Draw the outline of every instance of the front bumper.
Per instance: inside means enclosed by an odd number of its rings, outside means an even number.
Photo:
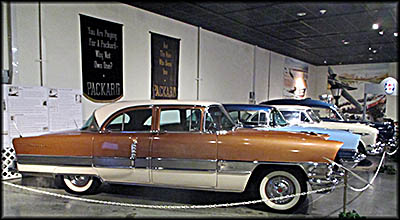
[[[326,163],[310,163],[305,167],[303,166],[305,169],[308,177],[308,181],[310,185],[312,190],[318,190],[326,188],[332,188],[331,189],[318,193],[325,193],[330,192],[334,190],[335,189],[330,187],[332,187],[340,183],[341,182],[344,175],[344,172],[340,170],[338,166],[332,164]]]
[[[370,145],[367,146],[367,154],[370,155],[376,155],[381,154],[384,150],[384,146],[385,148],[386,144],[380,141],[376,142],[376,144]]]
[[[366,155],[358,152],[349,158],[345,158],[345,157],[339,159],[340,163],[345,167],[349,168],[353,168],[357,166],[359,162],[360,162],[366,158]]]

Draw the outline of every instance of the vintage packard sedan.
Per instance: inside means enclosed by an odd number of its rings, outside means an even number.
[[[327,140],[322,135],[277,131],[261,131],[245,128],[238,128],[220,103],[199,101],[152,100],[150,101],[125,101],[109,104],[98,108],[80,130],[53,133],[32,137],[14,138],[13,143],[17,156],[16,169],[21,173],[52,176],[60,180],[68,192],[80,194],[95,193],[102,182],[112,183],[146,185],[192,189],[249,193],[255,199],[263,199],[265,208],[276,211],[293,211],[305,200],[306,195],[271,200],[273,198],[307,191],[307,181],[314,190],[322,187],[333,186],[339,182],[341,174],[337,167],[326,159],[334,161],[343,142]]]

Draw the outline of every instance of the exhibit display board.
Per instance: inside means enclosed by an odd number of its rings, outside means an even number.
[[[78,128],[82,126],[82,95],[80,89],[56,88],[50,88],[35,86],[31,87],[27,86],[23,86],[3,85],[2,106],[3,121],[2,124],[2,166],[3,170],[2,174],[2,178],[20,177],[16,174],[8,172],[8,168],[15,159],[15,153],[12,146],[12,139],[18,137],[24,137],[38,135],[58,131]]]

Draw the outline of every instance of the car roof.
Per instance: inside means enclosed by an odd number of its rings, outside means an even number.
[[[249,110],[258,111],[262,110],[267,111],[273,108],[272,106],[261,105],[251,104],[223,104],[226,110],[230,111]]]
[[[260,104],[267,105],[300,105],[314,107],[330,108],[334,108],[334,105],[323,101],[311,99],[312,98],[308,98],[304,99],[277,99],[265,101],[260,102]]]
[[[145,106],[158,105],[181,105],[198,106],[202,106],[206,107],[212,105],[221,105],[220,103],[212,101],[185,100],[136,100],[132,101],[121,101],[113,103],[107,104],[96,109],[94,113],[94,116],[99,126],[103,126],[102,125],[108,117],[109,117],[114,113],[120,110],[131,107]]]
[[[295,105],[271,105],[274,107],[278,109],[278,110],[287,109],[294,109],[292,110],[296,109],[305,110],[311,109],[311,108],[307,106]]]

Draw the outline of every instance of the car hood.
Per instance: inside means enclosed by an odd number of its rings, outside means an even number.
[[[291,125],[293,126],[277,127],[271,127],[257,128],[255,129],[262,130],[270,130],[281,131],[302,132],[313,132],[319,134],[325,134],[329,135],[328,141],[329,140],[331,140],[340,141],[344,143],[341,148],[341,149],[352,150],[356,150],[359,144],[359,143],[361,136],[356,134],[341,130],[323,128],[315,127],[306,127],[295,125]]]

